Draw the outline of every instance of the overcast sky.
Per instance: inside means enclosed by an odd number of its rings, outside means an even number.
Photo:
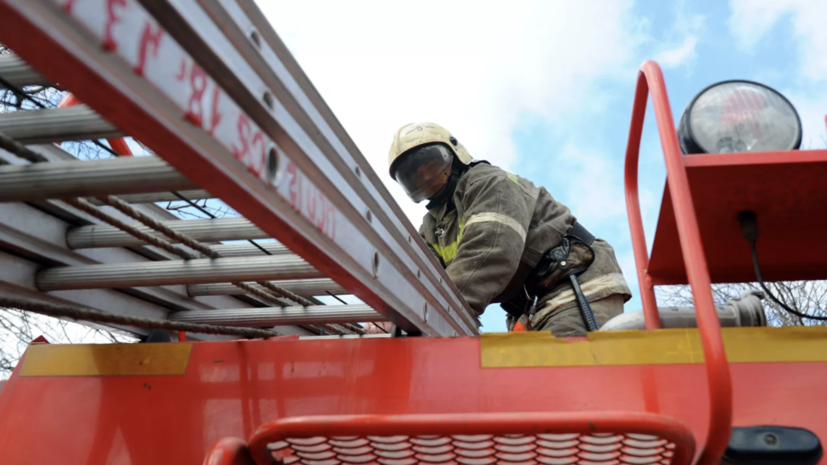
[[[827,0],[644,1],[618,0],[596,1],[376,1],[258,0],[270,21],[375,170],[379,173],[415,225],[419,225],[425,208],[412,203],[387,175],[387,153],[394,130],[407,123],[429,120],[447,127],[477,159],[485,159],[547,188],[555,198],[569,206],[583,224],[613,245],[635,298],[626,305],[627,311],[641,308],[624,200],[622,168],[637,69],[645,59],[657,59],[663,68],[676,121],[691,96],[709,84],[726,79],[751,79],[782,91],[798,108],[805,131],[802,148],[825,146],[824,116],[827,111]],[[666,175],[653,119],[647,119],[641,158],[641,193],[648,240],[651,244]],[[504,331],[504,312],[492,305],[483,317],[485,331]]]

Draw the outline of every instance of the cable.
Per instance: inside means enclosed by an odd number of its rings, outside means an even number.
[[[780,301],[769,289],[765,284],[761,273],[757,255],[756,243],[759,235],[757,221],[757,215],[752,211],[742,211],[738,213],[737,218],[740,224],[743,238],[750,244],[752,259],[757,280],[761,287],[767,295],[774,303],[787,312],[802,318],[820,321],[827,321],[827,317],[818,316],[806,314],[796,311]]]
[[[797,316],[800,318],[804,318],[821,321],[827,321],[827,317],[805,314],[797,311],[789,307],[778,299],[775,296],[764,283],[760,270],[758,261],[755,241],[750,241],[750,243],[753,262],[757,279],[760,286],[771,300],[780,307],[787,312]]]
[[[216,219],[217,217],[204,208],[198,205],[178,192],[172,191],[171,193],[189,205],[212,219]],[[256,247],[266,255],[273,255],[269,251],[253,240],[248,238],[247,241]]]

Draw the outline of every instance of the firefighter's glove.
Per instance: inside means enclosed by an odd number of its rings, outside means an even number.
[[[506,320],[506,324],[509,332],[526,332],[532,330],[530,317],[528,314],[524,314],[517,318],[512,317],[514,316],[509,315]]]

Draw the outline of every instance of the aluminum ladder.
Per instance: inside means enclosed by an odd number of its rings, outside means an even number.
[[[300,327],[326,328],[328,333],[360,334],[360,322],[389,321],[408,334],[451,336],[479,334],[479,322],[380,180],[252,1],[37,0],[0,2],[0,40],[18,55],[0,56],[0,85],[15,90],[31,85],[53,85],[69,92],[86,105],[0,114],[0,132],[41,157],[36,164],[12,150],[0,151],[0,270],[0,293],[45,303],[70,304],[116,314],[195,323],[274,328],[281,334],[309,334]],[[129,135],[149,147],[157,156],[116,157],[102,160],[80,160],[54,144],[64,141],[118,139]],[[183,220],[152,202],[218,198],[243,217]],[[97,199],[115,195],[137,212],[206,247],[200,258],[179,240],[163,235]],[[175,245],[171,254],[77,208],[77,198],[85,199],[110,216]],[[366,305],[323,305],[313,296],[353,294]],[[273,289],[285,290],[299,298],[269,295]],[[178,249],[191,253],[188,260],[175,255]]]

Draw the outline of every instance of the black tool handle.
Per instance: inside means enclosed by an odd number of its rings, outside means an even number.
[[[592,310],[580,287],[576,274],[572,274],[569,279],[576,297],[577,303],[586,327],[589,332],[598,330],[599,328]]]

